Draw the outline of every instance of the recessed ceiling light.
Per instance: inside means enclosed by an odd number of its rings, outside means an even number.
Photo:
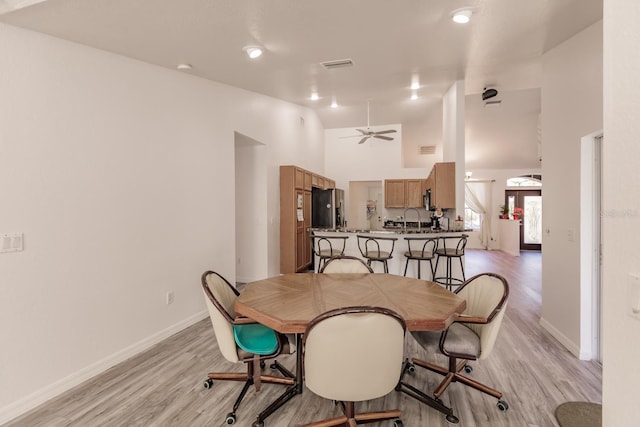
[[[411,100],[417,100],[418,98],[418,97],[417,93],[413,93],[411,97]]]
[[[318,100],[319,99],[319,95],[315,92],[313,92],[310,97],[311,100],[314,101]]]
[[[193,68],[191,64],[183,63],[177,65],[177,69],[183,71],[187,71],[192,69]]]
[[[337,108],[338,106],[337,102],[335,101],[333,101],[331,105],[331,108]]]
[[[472,15],[472,10],[468,8],[462,8],[464,9],[459,9],[453,12],[452,14],[452,18],[454,22],[463,24],[469,22]]]
[[[244,49],[247,54],[251,59],[255,59],[261,56],[263,52],[262,48],[261,48],[257,46],[246,46]]]
[[[416,81],[412,83],[411,88],[412,90],[416,90],[420,88],[420,86],[419,82]]]

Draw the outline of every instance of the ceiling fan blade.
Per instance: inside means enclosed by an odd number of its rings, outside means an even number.
[[[388,130],[373,132],[376,134],[383,134],[394,133],[397,131],[393,129],[390,130]]]
[[[358,137],[362,137],[362,135],[352,135],[348,136],[342,136],[338,138],[340,139],[351,138]]]
[[[363,143],[368,139],[369,139],[369,136],[365,136],[365,137],[361,139],[358,143],[358,144],[362,144]]]
[[[364,135],[367,135],[371,133],[368,129],[367,131],[360,129],[354,129],[360,132]]]
[[[373,135],[374,138],[382,139],[385,140],[390,141],[394,140],[394,138],[380,135]]]

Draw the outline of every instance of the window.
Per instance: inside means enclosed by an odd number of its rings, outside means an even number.
[[[472,210],[466,203],[465,206],[465,229],[480,230],[480,221],[481,223],[480,215]]]

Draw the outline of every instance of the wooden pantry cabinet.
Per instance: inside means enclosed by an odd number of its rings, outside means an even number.
[[[294,273],[308,270],[311,266],[312,258],[311,235],[311,205],[312,201],[311,194],[313,187],[325,189],[335,188],[335,181],[329,179],[306,170],[295,166],[280,166],[280,273]]]
[[[423,207],[423,198],[427,183],[427,180],[423,179],[390,179],[385,181],[385,208],[410,208],[412,207],[419,208]]]

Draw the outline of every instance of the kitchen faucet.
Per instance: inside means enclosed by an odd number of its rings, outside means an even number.
[[[407,211],[412,210],[414,210],[416,213],[418,217],[418,232],[420,232],[421,225],[420,216],[419,210],[416,208],[405,208],[403,215],[404,221],[404,229],[406,232],[406,215]]]

